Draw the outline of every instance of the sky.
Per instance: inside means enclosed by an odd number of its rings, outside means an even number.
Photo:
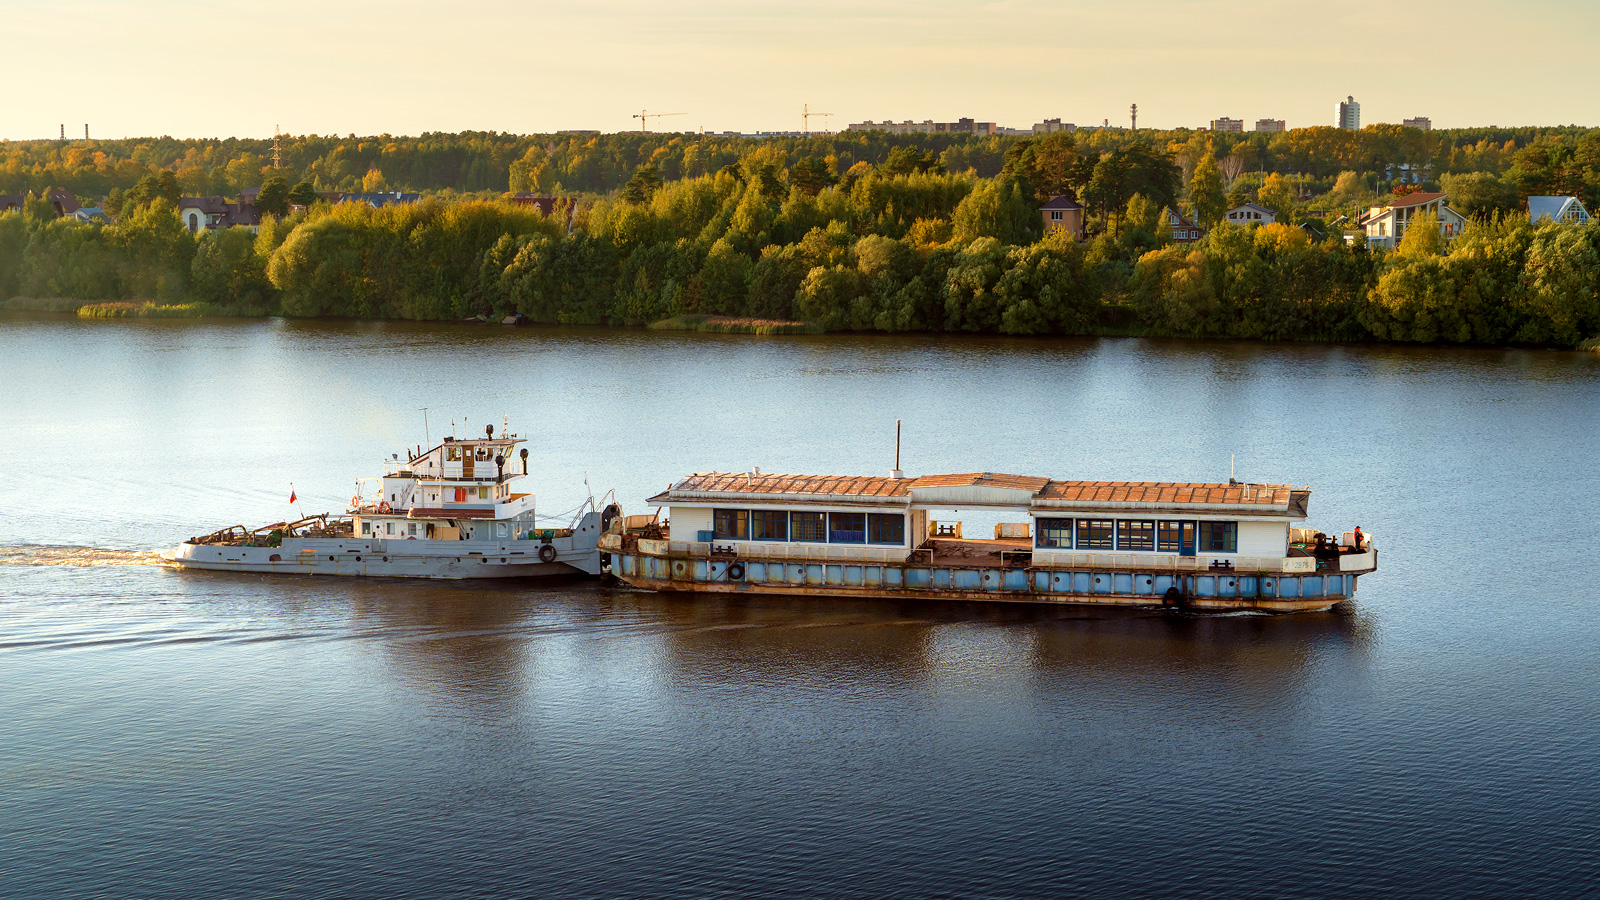
[[[70,136],[90,136],[265,137],[273,133],[398,135],[469,130],[533,133],[567,129],[632,130],[640,110],[685,114],[651,121],[652,130],[799,131],[803,106],[835,115],[811,119],[813,130],[837,130],[866,119],[953,121],[964,116],[1017,128],[1055,117],[1079,124],[1127,124],[1129,104],[1138,103],[1140,127],[1202,126],[1215,117],[1285,119],[1289,127],[1333,124],[1335,104],[1351,94],[1361,103],[1363,125],[1428,115],[1436,127],[1600,124],[1600,96],[1592,75],[1600,52],[1600,0],[1011,0],[1002,3],[943,0],[736,0],[552,2],[357,0],[250,2],[0,0],[1,67],[8,87],[0,104],[0,140]]]

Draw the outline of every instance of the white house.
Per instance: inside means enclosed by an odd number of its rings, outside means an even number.
[[[1369,246],[1393,248],[1403,236],[1408,223],[1415,218],[1430,214],[1437,217],[1438,225],[1447,241],[1459,235],[1466,225],[1466,218],[1446,204],[1447,193],[1416,192],[1408,195],[1387,206],[1370,208],[1356,223],[1364,230]]]
[[[1546,218],[1559,224],[1587,225],[1591,217],[1579,198],[1568,196],[1529,196],[1528,201],[1529,219],[1535,223]]]
[[[1225,221],[1241,226],[1275,224],[1276,220],[1276,213],[1268,209],[1252,203],[1247,203],[1229,210],[1224,217]]]

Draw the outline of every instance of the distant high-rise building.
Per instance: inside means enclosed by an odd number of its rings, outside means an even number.
[[[1076,132],[1077,126],[1072,123],[1063,123],[1059,117],[1053,119],[1046,119],[1039,123],[1032,125],[1032,133],[1046,133],[1062,131],[1069,132]]]
[[[1337,109],[1336,128],[1355,131],[1360,129],[1360,104],[1354,100],[1353,96],[1347,96],[1347,100],[1339,103]]]
[[[1426,131],[1431,130],[1431,119],[1428,117],[1416,117],[1412,118],[1404,119],[1402,123],[1404,127],[1415,128]]]
[[[1280,120],[1264,118],[1256,120],[1254,128],[1255,132],[1282,132],[1287,130],[1285,120]]]
[[[1216,132],[1243,132],[1244,121],[1227,117],[1222,117],[1210,121],[1210,130]]]

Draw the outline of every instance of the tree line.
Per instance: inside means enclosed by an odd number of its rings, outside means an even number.
[[[519,135],[488,132],[402,136],[285,136],[281,141],[282,167],[274,166],[272,139],[203,139],[49,140],[0,142],[0,194],[38,193],[49,187],[69,189],[89,206],[148,177],[170,172],[183,196],[234,196],[243,189],[260,187],[273,176],[320,191],[404,190],[449,195],[491,195],[513,190],[563,194],[611,194],[647,166],[665,182],[712,175],[758,151],[783,155],[785,168],[810,157],[842,175],[853,170],[939,170],[992,178],[1030,137],[945,134],[890,135],[880,131],[762,137],[653,133]],[[1399,181],[1476,174],[1492,181],[1494,190],[1479,190],[1494,204],[1509,209],[1529,194],[1574,194],[1600,206],[1600,130],[1574,127],[1456,129],[1427,131],[1380,123],[1352,132],[1330,127],[1299,128],[1277,133],[1235,133],[1189,130],[1083,129],[1076,134],[1076,146],[1088,157],[1146,144],[1170,155],[1180,167],[1184,184],[1208,158],[1232,183],[1252,172],[1295,179],[1300,188],[1324,194],[1344,172],[1370,190],[1384,190]]]
[[[906,143],[866,168],[764,145],[706,174],[668,179],[653,165],[641,166],[610,195],[584,198],[569,220],[564,209],[552,218],[499,199],[427,200],[381,207],[315,202],[291,215],[267,218],[257,235],[238,228],[192,235],[180,224],[160,177],[133,185],[116,224],[81,224],[36,210],[0,215],[0,296],[204,303],[216,311],[433,320],[521,314],[541,323],[638,324],[687,313],[815,322],[831,329],[1052,335],[1125,333],[1279,339],[1380,340],[1569,346],[1600,332],[1600,229],[1529,223],[1525,216],[1486,213],[1447,247],[1436,229],[1414,224],[1395,252],[1374,251],[1315,220],[1245,230],[1215,221],[1237,188],[1204,159],[1187,178],[1172,149],[1136,139],[1105,150],[1065,133],[1008,145],[989,177],[951,170],[929,151]],[[1079,244],[1062,232],[1044,235],[1037,202],[1069,190],[1086,204],[1092,239]],[[1173,243],[1168,216],[1184,193],[1210,230],[1198,243]],[[1250,196],[1284,204],[1291,223],[1303,211],[1282,178],[1268,177]]]

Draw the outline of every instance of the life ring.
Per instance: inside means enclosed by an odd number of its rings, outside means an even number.
[[[743,580],[745,573],[745,569],[741,562],[732,562],[727,568],[727,576],[730,581]]]
[[[392,511],[391,505],[387,501],[383,501],[378,504],[377,511],[380,513],[386,514]]]
[[[545,563],[550,563],[555,561],[557,557],[557,550],[550,544],[543,544],[538,553],[539,559]]]
[[[350,500],[350,507],[353,509],[359,509],[360,507],[359,496],[353,496]]]

